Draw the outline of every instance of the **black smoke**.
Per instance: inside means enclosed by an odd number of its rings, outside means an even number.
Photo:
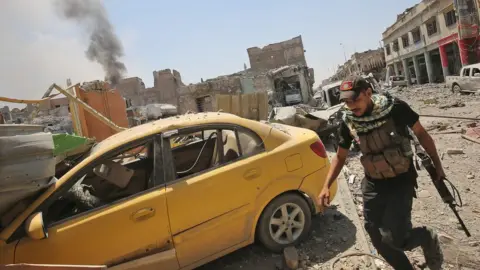
[[[95,61],[101,64],[106,74],[107,81],[114,87],[127,72],[125,64],[119,60],[124,55],[123,51],[123,47],[119,39],[114,32],[114,28],[108,18],[105,8],[100,0],[55,0],[55,5],[62,16],[67,19],[74,20],[90,35],[90,43],[86,52],[87,58],[91,61]]]

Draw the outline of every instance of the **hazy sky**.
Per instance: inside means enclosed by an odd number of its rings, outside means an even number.
[[[153,86],[152,71],[170,68],[178,69],[185,83],[195,83],[205,79],[236,72],[243,69],[244,63],[249,64],[246,48],[256,46],[261,47],[271,43],[285,40],[302,34],[308,65],[314,68],[317,84],[333,73],[333,68],[344,62],[343,43],[348,57],[353,53],[380,46],[382,32],[395,21],[396,15],[420,0],[337,0],[333,1],[317,0],[306,1],[236,0],[173,1],[155,0],[104,0],[110,19],[124,47],[125,55],[123,59],[128,71],[128,76],[137,76],[142,78],[147,87]],[[2,39],[0,46],[0,96],[29,99],[40,98],[51,83],[65,84],[66,77],[75,82],[105,78],[100,66],[87,60],[84,54],[88,44],[88,36],[73,22],[59,19],[52,6],[52,0],[1,0],[0,5],[0,31]]]

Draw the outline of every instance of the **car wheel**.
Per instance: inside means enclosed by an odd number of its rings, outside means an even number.
[[[285,194],[273,200],[265,209],[260,218],[257,230],[258,238],[265,247],[274,252],[281,252],[285,247],[295,245],[304,239],[310,230],[311,222],[311,213],[310,208],[306,200],[297,194]]]
[[[461,92],[461,88],[458,84],[454,84],[452,88],[452,92],[455,93],[459,93]]]

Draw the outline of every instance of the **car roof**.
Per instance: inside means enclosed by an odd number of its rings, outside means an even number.
[[[93,147],[91,154],[96,153],[103,153],[111,149],[132,141],[167,130],[178,129],[195,125],[203,124],[226,123],[239,124],[245,120],[233,114],[218,112],[209,112],[205,113],[192,113],[171,117],[161,119],[130,128],[115,134],[102,141]]]
[[[470,68],[475,67],[480,68],[480,63],[476,63],[476,64],[467,65],[462,68]]]

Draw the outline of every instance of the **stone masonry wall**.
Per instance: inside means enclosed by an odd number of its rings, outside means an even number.
[[[268,45],[262,48],[256,47],[248,48],[247,50],[249,57],[251,69],[260,69],[264,70],[277,68],[282,66],[291,65],[306,65],[306,61],[305,57],[303,44],[301,36],[299,36],[289,40],[281,42]]]

